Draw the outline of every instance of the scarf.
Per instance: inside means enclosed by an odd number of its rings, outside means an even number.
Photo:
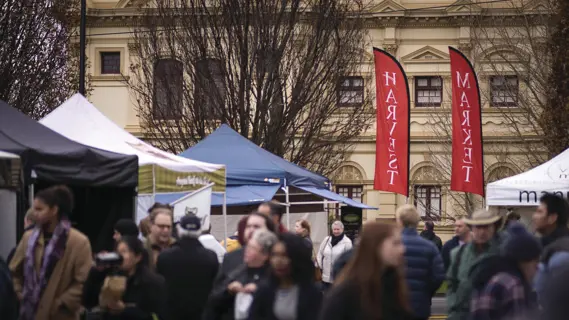
[[[332,234],[331,237],[331,246],[333,247],[339,243],[343,238],[344,237],[344,233],[339,234],[341,235],[336,236]]]
[[[25,257],[23,272],[24,276],[23,291],[23,297],[20,310],[20,320],[33,320],[35,316],[42,294],[48,283],[49,278],[57,263],[63,256],[71,225],[68,219],[62,219],[57,225],[49,242],[45,246],[39,275],[35,267],[35,251],[37,247],[39,238],[42,234],[41,228],[37,227],[33,230],[28,242]]]

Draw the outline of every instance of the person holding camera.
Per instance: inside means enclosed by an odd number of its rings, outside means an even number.
[[[81,305],[81,289],[92,264],[90,240],[79,231],[71,227],[71,223],[68,218],[73,209],[73,195],[67,186],[60,185],[50,187],[39,191],[34,198],[33,207],[36,223],[34,228],[25,232],[8,267],[12,273],[14,289],[20,301],[20,320],[27,320],[39,319],[51,320],[79,320]]]
[[[137,320],[150,319],[167,319],[167,299],[164,279],[150,270],[148,266],[148,257],[142,243],[138,238],[131,236],[123,236],[117,246],[117,253],[104,253],[97,256],[95,265],[91,270],[83,289],[83,305],[88,310],[88,318],[108,320],[129,319]]]

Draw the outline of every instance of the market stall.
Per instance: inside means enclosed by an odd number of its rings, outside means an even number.
[[[76,94],[40,121],[44,125],[70,139],[86,145],[122,154],[138,156],[139,166],[139,181],[136,219],[140,220],[147,215],[147,210],[156,200],[156,195],[165,193],[186,192],[194,191],[213,183],[213,191],[223,195],[225,188],[225,166],[221,165],[197,161],[174,155],[156,148],[134,136],[118,126],[104,115],[86,99],[81,94]]]
[[[95,249],[102,249],[112,243],[112,229],[114,221],[133,211],[138,173],[138,162],[136,156],[115,153],[83,145],[66,138],[16,110],[0,100],[0,150],[17,155],[21,160],[21,177],[22,183],[17,185],[18,203],[18,216],[16,225],[10,225],[21,232],[24,214],[27,209],[35,191],[53,184],[65,184],[72,188],[75,198],[75,209],[70,218],[76,227],[87,235]],[[1,219],[7,218],[5,213]]]

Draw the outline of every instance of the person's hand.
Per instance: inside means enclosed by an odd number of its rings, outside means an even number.
[[[227,289],[230,293],[235,294],[242,291],[243,289],[243,287],[241,283],[237,281],[233,281],[228,285]]]
[[[257,290],[257,288],[256,284],[252,283],[249,284],[248,284],[243,288],[243,292],[247,293],[252,294]]]
[[[120,301],[114,301],[109,303],[108,306],[107,306],[111,314],[120,314],[125,308],[125,306],[123,302],[119,300]]]

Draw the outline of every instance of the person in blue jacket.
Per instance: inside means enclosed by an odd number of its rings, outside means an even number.
[[[438,249],[432,242],[423,238],[418,234],[417,229],[420,219],[419,214],[414,206],[410,205],[403,205],[396,210],[396,218],[399,225],[403,228],[402,235],[402,240],[405,247],[405,275],[407,284],[409,291],[409,300],[415,319],[428,319],[431,314],[431,300],[445,278],[445,272],[443,262]]]

